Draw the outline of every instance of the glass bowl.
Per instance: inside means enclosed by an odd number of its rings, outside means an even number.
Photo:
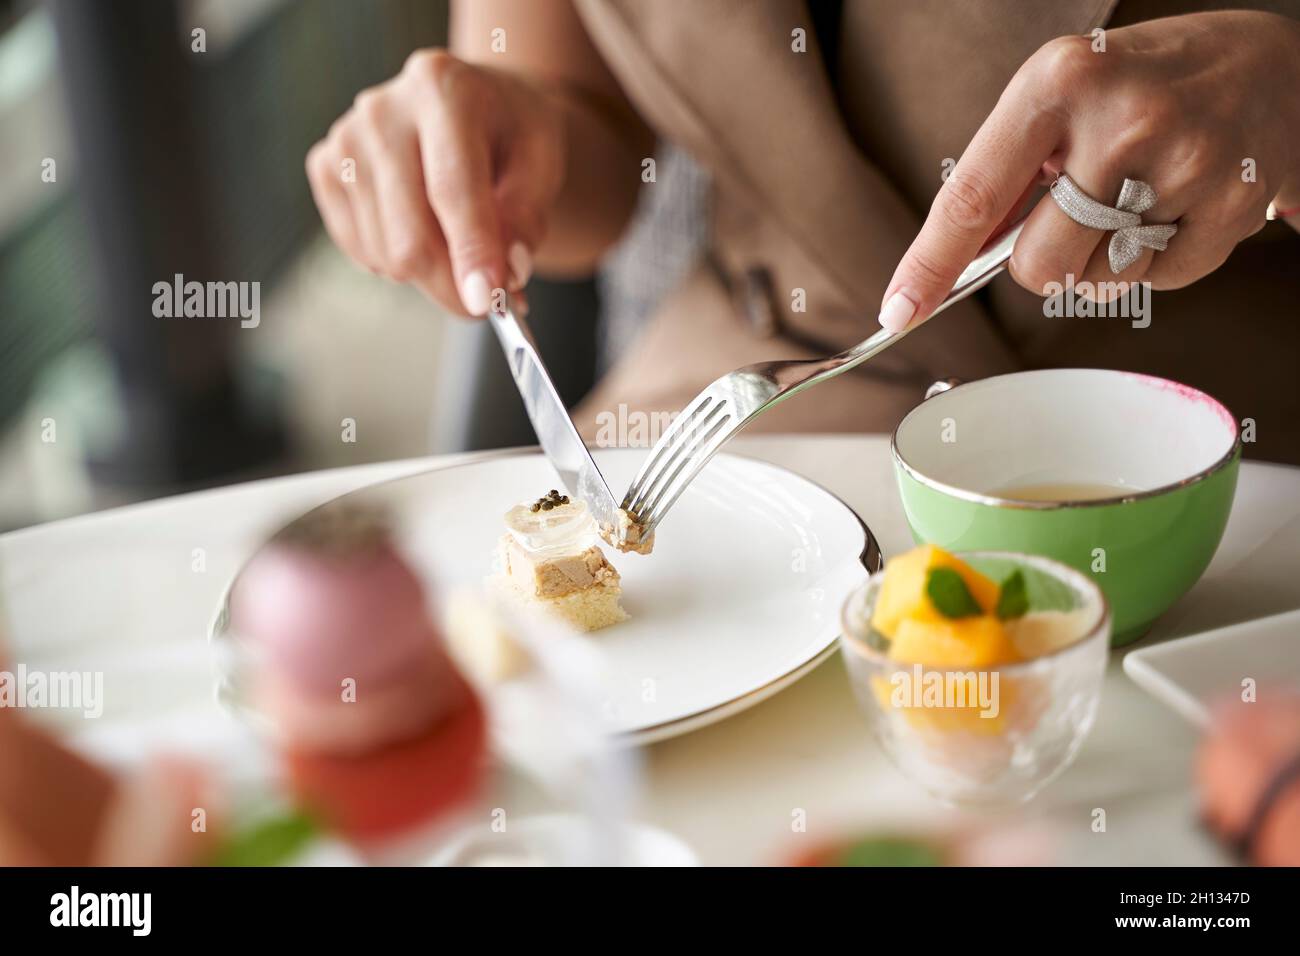
[[[1110,608],[1098,587],[1084,575],[1051,559],[1005,552],[967,552],[956,556],[997,582],[1019,568],[1025,576],[1030,612],[1010,629],[1017,650],[1028,659],[971,668],[904,663],[888,657],[888,639],[871,628],[870,621],[884,573],[875,574],[848,598],[843,610],[841,648],[855,697],[869,718],[875,736],[901,771],[942,801],[954,804],[998,806],[1028,801],[1071,763],[1094,721],[1108,652],[1111,626]]]

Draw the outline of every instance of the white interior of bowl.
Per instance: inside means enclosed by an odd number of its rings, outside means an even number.
[[[898,456],[915,474],[957,489],[988,495],[1014,486],[1050,484],[1101,484],[1142,492],[1176,484],[1215,466],[1232,450],[1238,429],[1228,409],[1205,393],[1169,380],[1110,370],[1071,369],[1022,372],[973,382],[928,399],[908,414],[897,430],[895,441]]]

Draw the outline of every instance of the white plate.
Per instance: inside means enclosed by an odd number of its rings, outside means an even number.
[[[1240,695],[1245,678],[1253,679],[1262,689],[1274,685],[1300,686],[1300,609],[1272,616],[1225,627],[1131,652],[1123,660],[1124,669],[1135,682],[1190,721],[1202,726],[1208,724],[1211,706],[1218,700],[1232,694]]]
[[[496,865],[507,866],[542,865],[529,862],[530,858],[547,860],[547,865],[556,865],[553,861],[573,860],[576,865],[582,865],[585,858],[582,852],[587,841],[600,838],[602,831],[595,829],[589,819],[568,814],[545,814],[511,822],[508,834],[494,833],[477,821],[452,838],[428,861],[430,866]],[[698,857],[685,842],[667,831],[642,823],[631,822],[625,825],[621,835],[616,831],[609,835],[621,843],[618,865],[634,867],[699,867]]]
[[[608,553],[623,578],[623,603],[632,618],[586,638],[604,653],[605,709],[613,731],[639,744],[675,736],[746,709],[801,677],[834,651],[842,601],[880,562],[880,552],[864,523],[847,505],[819,486],[779,466],[731,455],[719,455],[696,477],[660,527],[652,555]],[[502,514],[515,503],[537,497],[558,486],[554,471],[540,452],[503,454],[387,482],[350,493],[345,499],[381,504],[389,511],[402,549],[435,594],[480,585],[491,572],[494,549],[503,532]],[[613,490],[628,487],[646,452],[639,450],[601,450],[594,455]]]

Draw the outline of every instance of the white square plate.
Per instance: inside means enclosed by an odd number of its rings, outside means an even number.
[[[1232,694],[1241,694],[1244,679],[1251,678],[1262,688],[1282,684],[1300,687],[1300,609],[1225,627],[1131,652],[1123,660],[1124,671],[1139,685],[1193,723],[1203,726],[1208,724],[1210,709],[1215,701]]]

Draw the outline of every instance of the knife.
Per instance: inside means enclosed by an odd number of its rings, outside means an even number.
[[[593,518],[601,529],[618,529],[617,505],[603,477],[558,395],[538,352],[532,333],[523,319],[516,315],[507,296],[498,307],[490,310],[487,317],[499,340],[530,420],[542,447],[569,494],[585,502]]]

